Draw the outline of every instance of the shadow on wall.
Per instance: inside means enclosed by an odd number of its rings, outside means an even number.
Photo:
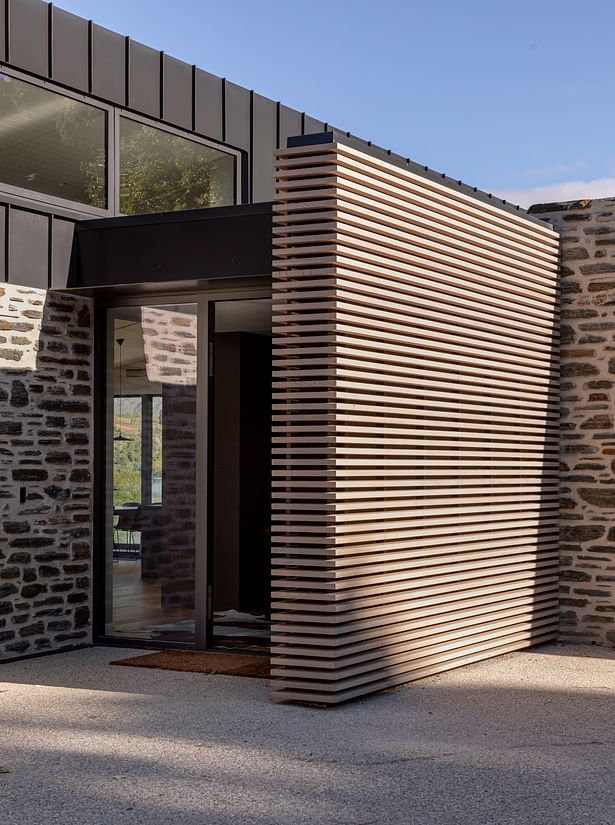
[[[0,285],[0,660],[90,642],[90,595],[92,476],[91,438],[92,420],[93,323],[91,301],[78,296],[6,284]]]
[[[521,401],[516,421],[505,428],[510,439],[503,445],[497,426],[490,437],[488,425],[484,437],[493,439],[492,446],[483,448],[482,462],[493,454],[494,476],[480,481],[486,486],[491,482],[492,519],[488,513],[469,531],[443,535],[442,546],[427,542],[422,559],[416,560],[406,598],[395,603],[395,611],[372,642],[377,654],[356,666],[367,682],[371,671],[373,681],[403,682],[557,639],[559,631],[559,497],[558,474],[559,452],[559,333],[556,306],[545,316],[542,329],[546,343],[540,374],[544,377],[531,409]],[[337,611],[339,634],[373,626],[373,607],[352,609],[351,618],[344,624],[344,612]],[[448,507],[467,509],[467,491],[443,475],[441,483],[451,487]],[[439,551],[445,545],[447,570],[436,592],[430,578],[440,574],[441,555],[430,552],[434,546]],[[450,447],[451,465],[455,466],[456,451],[462,456],[468,448],[468,433],[460,429],[458,447]],[[528,386],[525,374],[511,375],[511,397],[517,389],[521,397]],[[521,361],[525,356],[527,344],[522,334],[509,337],[508,347],[519,346]],[[487,389],[481,401],[497,417],[501,412]],[[519,467],[500,474],[498,457],[505,448],[508,452],[507,464]],[[468,550],[473,551],[480,562],[464,570]],[[503,499],[517,507],[504,516],[498,504]],[[448,388],[452,411],[455,388],[452,383]],[[402,631],[407,635],[402,644],[398,638]],[[518,493],[502,491],[517,487]],[[425,426],[426,437],[434,435]],[[531,426],[531,436],[523,435]]]

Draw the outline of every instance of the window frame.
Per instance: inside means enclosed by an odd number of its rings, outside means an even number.
[[[233,189],[235,201],[233,205],[242,204],[242,172],[243,152],[227,145],[169,125],[165,122],[141,115],[125,108],[106,103],[92,96],[74,91],[51,81],[35,77],[14,69],[0,61],[0,72],[16,79],[104,111],[106,115],[105,146],[107,165],[106,173],[107,207],[101,208],[5,183],[0,180],[0,194],[24,202],[33,208],[44,206],[67,210],[89,217],[113,217],[125,215],[119,210],[120,200],[120,121],[121,117],[146,125],[222,152],[231,156],[235,159]]]
[[[114,214],[112,204],[113,198],[113,191],[112,187],[115,176],[114,167],[115,157],[111,149],[113,114],[114,107],[83,94],[78,93],[42,79],[32,77],[22,72],[16,71],[0,62],[0,73],[10,76],[34,86],[45,89],[51,92],[83,103],[106,112],[105,146],[106,158],[106,173],[107,207],[102,208],[63,198],[8,184],[0,180],[0,193],[4,193],[39,204],[66,208],[96,217],[108,217]]]
[[[241,151],[202,137],[190,132],[170,126],[163,122],[151,118],[145,117],[120,107],[114,107],[113,142],[113,153],[117,161],[114,167],[114,179],[113,184],[114,198],[113,209],[116,216],[126,215],[120,211],[120,169],[121,165],[120,148],[120,122],[121,118],[127,119],[216,150],[233,157],[235,161],[233,166],[234,172],[233,190],[234,194],[234,205],[241,204],[241,176],[240,172],[242,160],[242,155]],[[136,213],[139,214],[165,214],[158,212],[153,213]]]

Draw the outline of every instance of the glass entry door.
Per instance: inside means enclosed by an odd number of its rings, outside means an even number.
[[[109,310],[107,340],[107,507],[106,600],[105,635],[173,643],[189,643],[195,640],[198,511],[197,468],[200,405],[198,395],[198,318],[197,303],[150,306],[128,306]]]
[[[103,525],[104,555],[104,630],[100,614],[97,621],[103,637],[168,646],[216,647],[237,650],[266,650],[269,643],[270,592],[271,380],[271,292],[261,288],[191,295],[192,301],[177,299],[147,303],[128,298],[125,305],[107,307],[104,455],[105,468]]]

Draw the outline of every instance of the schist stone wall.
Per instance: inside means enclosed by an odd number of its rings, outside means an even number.
[[[195,603],[196,490],[197,358],[197,315],[152,307],[142,309],[143,341],[148,380],[162,384],[162,465],[164,469],[162,484],[162,511],[158,517],[160,530],[159,570],[162,608],[194,609]]]
[[[530,211],[547,219],[560,231],[562,241],[561,362],[561,640],[615,645],[615,198],[534,206]]]
[[[91,642],[90,617],[91,506],[92,502],[91,425],[92,367],[92,306],[86,298],[0,283],[0,660],[83,644]]]

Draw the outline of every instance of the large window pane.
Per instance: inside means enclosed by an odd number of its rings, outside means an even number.
[[[0,72],[0,182],[25,189],[104,209],[107,204],[106,179],[106,111],[12,77]]]
[[[120,211],[125,214],[140,214],[230,205],[234,203],[235,159],[232,155],[183,137],[122,117],[120,121]]]
[[[106,632],[121,637],[183,642],[194,640],[195,616],[197,409],[197,308],[195,304],[167,306],[135,306],[110,310],[110,344],[108,355],[109,398],[107,435],[111,460],[108,470]]]

